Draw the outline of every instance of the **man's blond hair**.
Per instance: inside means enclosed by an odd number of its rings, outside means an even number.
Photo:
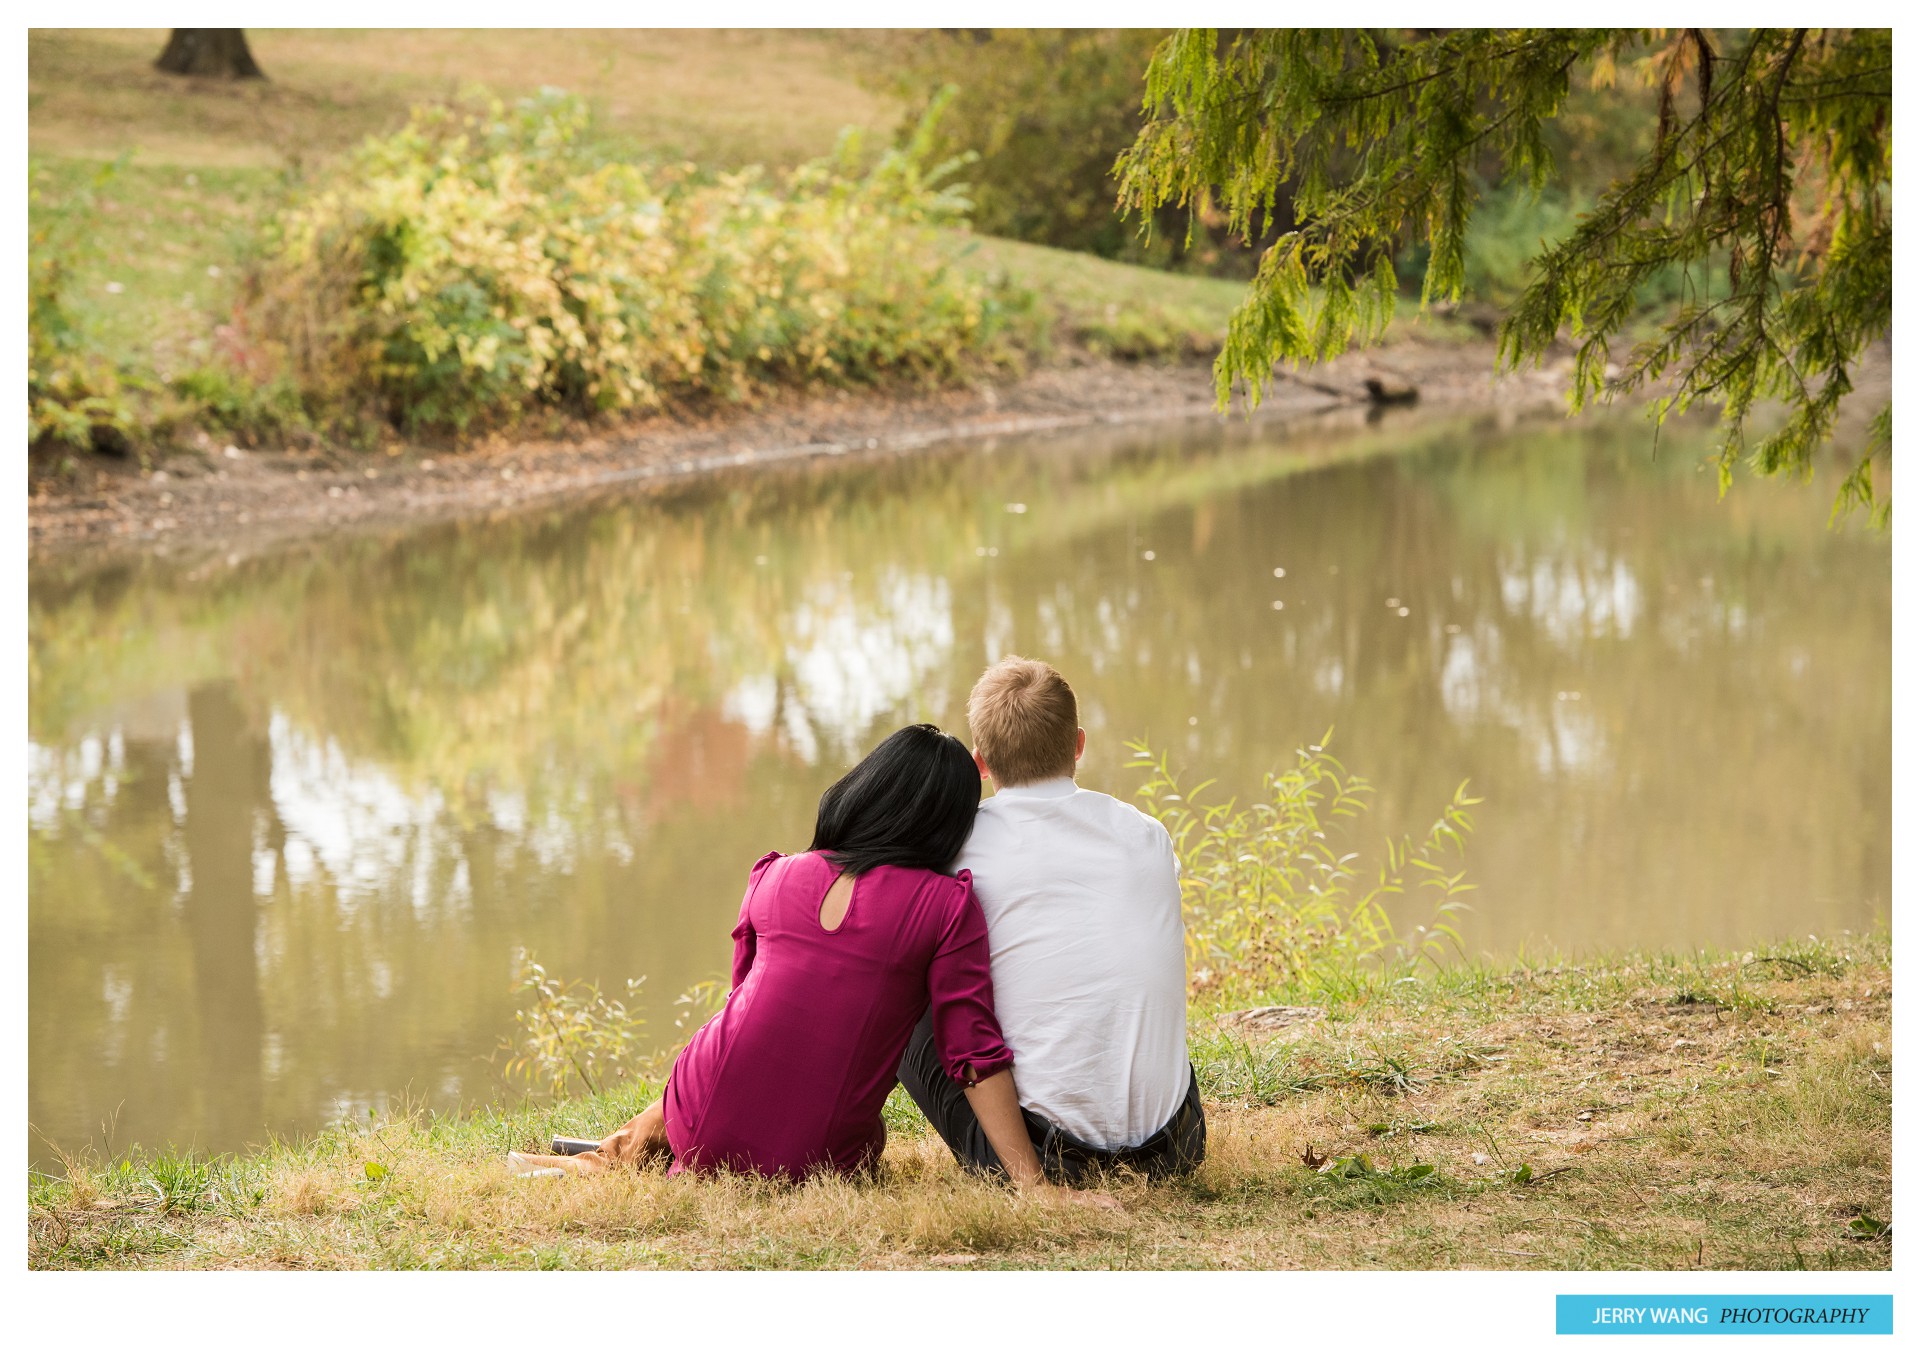
[[[968,698],[967,716],[974,747],[999,786],[1013,786],[1074,774],[1079,728],[1075,695],[1061,674],[1045,662],[1010,656],[988,668],[975,684]]]

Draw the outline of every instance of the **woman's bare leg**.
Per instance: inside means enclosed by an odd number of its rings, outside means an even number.
[[[510,1155],[510,1163],[518,1172],[539,1168],[551,1168],[579,1175],[594,1175],[615,1166],[638,1165],[670,1154],[662,1102],[657,1101],[601,1141],[599,1151],[572,1156],[523,1154],[516,1152]]]

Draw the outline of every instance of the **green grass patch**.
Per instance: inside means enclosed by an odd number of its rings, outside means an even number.
[[[992,237],[967,235],[950,238],[951,254],[961,267],[1036,293],[1053,310],[1063,342],[1097,354],[1127,359],[1211,356],[1223,341],[1228,318],[1246,293],[1244,283],[1178,274],[1114,262],[1087,254]]]

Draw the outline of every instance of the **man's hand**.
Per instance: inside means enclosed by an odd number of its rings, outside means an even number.
[[[1057,1205],[1076,1205],[1095,1210],[1120,1210],[1118,1199],[1102,1191],[1081,1191],[1047,1182],[1021,1115],[1012,1070],[1003,1070],[965,1090],[966,1096],[1009,1178],[1022,1197]]]
[[[1012,1182],[1024,1191],[1047,1186],[1039,1159],[1034,1150],[1021,1114],[1012,1071],[1004,1068],[985,1080],[965,1087],[964,1092],[988,1140]]]

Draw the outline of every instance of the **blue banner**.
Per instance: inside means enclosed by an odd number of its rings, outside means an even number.
[[[1830,1296],[1734,1295],[1716,1296],[1674,1295],[1556,1295],[1556,1332],[1561,1335],[1623,1335],[1844,1334],[1892,1335],[1892,1295]]]

